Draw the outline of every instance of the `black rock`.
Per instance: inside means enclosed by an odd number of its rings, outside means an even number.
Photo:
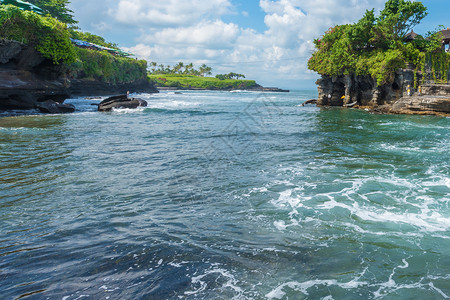
[[[147,102],[141,99],[137,98],[129,98],[125,95],[121,95],[117,96],[109,97],[98,104],[98,111],[103,111],[101,112],[110,111],[115,108],[128,108],[133,109],[139,107],[145,107],[147,106]]]
[[[75,107],[73,105],[69,104],[59,103],[51,100],[47,100],[47,101],[37,103],[36,106],[41,112],[45,113],[56,114],[71,113],[75,111]]]

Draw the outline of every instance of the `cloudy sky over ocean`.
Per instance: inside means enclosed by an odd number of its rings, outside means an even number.
[[[213,68],[213,73],[226,73],[231,71],[244,74],[266,86],[272,85],[287,88],[313,88],[318,75],[307,70],[306,63],[313,50],[312,40],[320,35],[330,27],[339,24],[356,22],[364,13],[366,9],[375,8],[378,12],[384,5],[385,0],[278,0],[274,1],[266,0],[166,0],[162,1],[146,0],[75,0],[70,5],[82,30],[103,36],[110,41],[146,60],[172,65],[180,61],[197,65],[205,63]],[[422,1],[429,10],[429,15],[415,31],[422,34],[434,29],[440,24],[450,28],[450,0],[429,0]]]

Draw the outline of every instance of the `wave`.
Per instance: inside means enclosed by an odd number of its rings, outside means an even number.
[[[150,113],[171,114],[179,114],[200,115],[209,115],[226,114],[226,112],[210,111],[197,110],[181,109],[158,108],[156,108],[158,107],[147,107],[142,110],[146,113]]]

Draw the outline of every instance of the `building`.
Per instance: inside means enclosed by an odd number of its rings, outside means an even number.
[[[450,28],[448,28],[439,32],[442,34],[443,38],[442,42],[443,48],[445,51],[450,52]]]

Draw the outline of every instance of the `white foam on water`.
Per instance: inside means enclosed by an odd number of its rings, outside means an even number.
[[[192,277],[191,282],[194,287],[194,290],[184,292],[184,294],[188,296],[195,295],[199,295],[208,288],[208,282],[213,282],[218,283],[221,278],[226,281],[220,288],[220,292],[224,294],[224,290],[228,290],[232,291],[235,295],[231,299],[242,299],[244,294],[244,290],[238,286],[238,281],[233,275],[230,271],[220,268],[215,263],[211,269],[207,270],[204,274]]]
[[[278,199],[274,199],[270,202],[275,206],[280,208],[284,208],[288,207],[293,208],[298,208],[303,206],[302,201],[311,199],[311,197],[306,197],[302,199],[296,196],[293,196],[293,194],[297,189],[292,189],[281,192]]]
[[[354,279],[350,281],[345,283],[341,283],[336,280],[312,280],[304,282],[298,282],[294,281],[283,284],[272,290],[272,291],[265,295],[266,298],[271,299],[281,299],[287,295],[284,289],[289,288],[297,292],[300,292],[306,296],[310,295],[307,290],[313,287],[320,286],[336,286],[340,287],[344,289],[354,289],[358,288],[362,286],[366,286],[369,284],[366,282],[362,282],[357,279]]]
[[[113,107],[112,112],[120,114],[128,114],[141,113],[147,108],[145,107],[138,107],[136,108],[131,109],[129,108],[114,108]]]

